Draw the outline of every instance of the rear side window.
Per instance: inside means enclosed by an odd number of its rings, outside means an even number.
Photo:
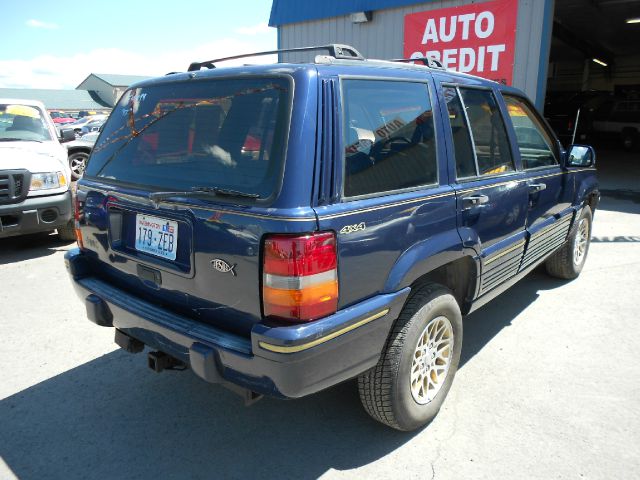
[[[427,85],[422,83],[376,80],[354,80],[343,80],[344,128],[343,135],[345,152],[344,196],[350,197],[391,191],[436,183],[438,178],[433,113]]]
[[[504,95],[505,102],[514,128],[523,166],[526,169],[556,165],[558,163],[552,146],[555,142],[531,107],[523,100],[517,97]]]
[[[461,178],[472,177],[477,175],[474,150],[469,133],[469,129],[463,107],[456,88],[452,87],[446,87],[443,89],[447,107],[454,147],[457,178]]]
[[[189,190],[195,187],[216,187],[256,194],[263,199],[271,196],[277,187],[281,173],[290,112],[290,84],[285,78],[254,78],[250,79],[221,79],[181,82],[131,89],[124,94],[110,116],[94,149],[86,170],[86,175],[146,186],[164,190]]]
[[[515,169],[504,122],[492,91],[466,88],[459,88],[468,121],[470,125],[474,144],[478,171],[479,175],[492,175],[511,171]]]

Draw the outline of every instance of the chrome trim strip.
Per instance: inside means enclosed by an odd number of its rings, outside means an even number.
[[[509,253],[519,248],[524,246],[525,242],[524,240],[523,240],[518,243],[517,244],[507,248],[506,250],[503,250],[484,260],[484,265],[488,265],[496,260]]]
[[[373,207],[357,209],[352,211],[333,214],[324,215],[318,216],[319,220],[326,220],[361,213],[365,213],[393,207],[416,203],[423,201],[455,195],[454,191],[411,199],[396,202]]]
[[[264,278],[264,285],[270,288],[285,290],[300,290],[328,282],[337,281],[337,271],[334,269],[328,271],[316,274],[305,276],[284,276],[265,273]]]
[[[373,321],[386,315],[391,310],[387,309],[370,316],[344,328],[310,342],[298,345],[287,346],[275,345],[261,341],[258,342],[260,347],[266,350],[278,353],[294,353],[306,350],[335,338]]]

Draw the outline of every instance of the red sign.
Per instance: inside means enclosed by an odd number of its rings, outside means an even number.
[[[431,57],[441,61],[446,68],[491,79],[508,85],[512,83],[515,46],[515,37],[517,14],[517,0],[496,0],[483,3],[415,13],[406,15],[404,29],[404,58]]]

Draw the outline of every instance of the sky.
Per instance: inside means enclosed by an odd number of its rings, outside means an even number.
[[[3,1],[2,10],[2,37],[0,51],[0,87],[74,89],[91,73],[143,75],[155,76],[174,71],[185,71],[192,61],[202,61],[242,53],[277,49],[277,30],[267,26],[273,0],[109,0],[98,2],[65,2],[46,0]],[[274,56],[243,61],[252,63],[274,61]]]

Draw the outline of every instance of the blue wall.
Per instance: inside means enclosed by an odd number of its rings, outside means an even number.
[[[299,0],[273,0],[269,24],[271,26],[276,26],[304,21],[321,19],[358,12],[373,10],[378,10],[399,7],[420,3],[425,3],[434,0],[423,0],[421,1],[411,0],[326,0],[323,2],[319,1]]]

